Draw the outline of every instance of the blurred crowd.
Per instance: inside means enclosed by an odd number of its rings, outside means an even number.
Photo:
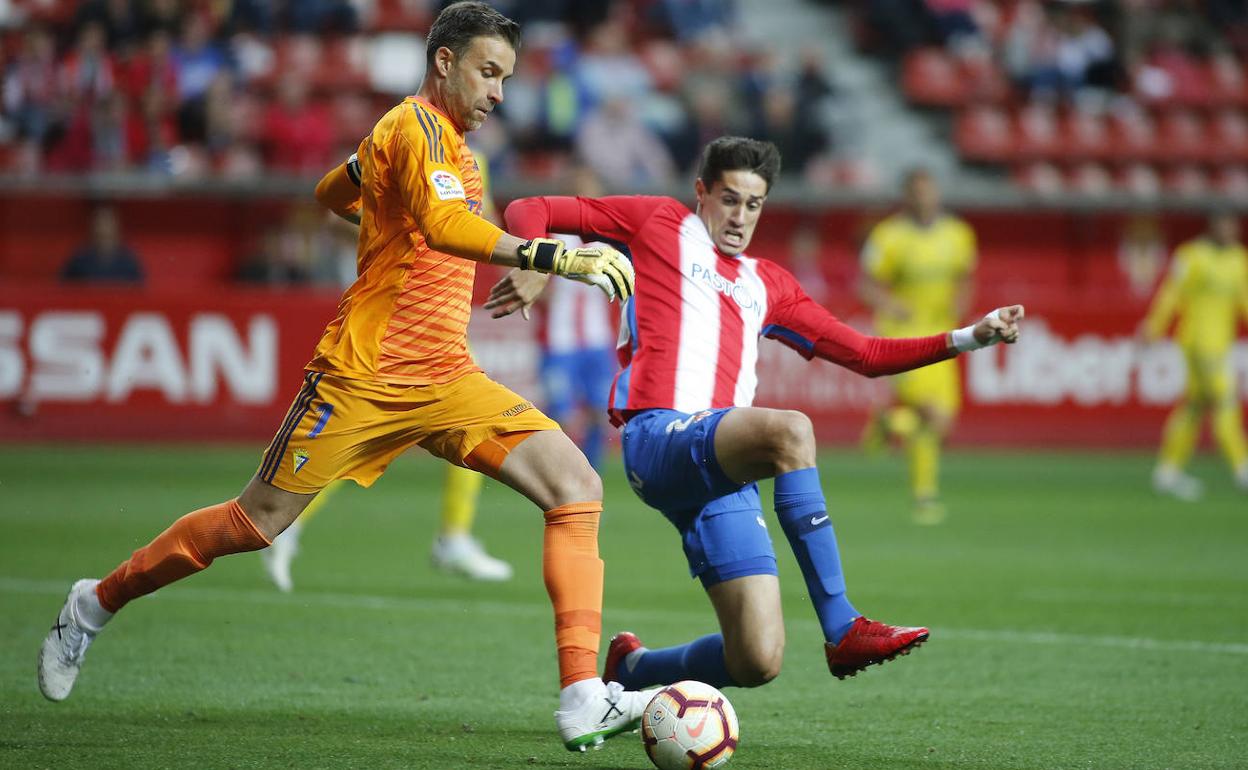
[[[316,177],[348,154],[384,109],[418,87],[424,64],[424,33],[443,3],[432,0],[81,0],[0,0],[0,68],[4,78],[0,108],[0,168],[23,175],[120,171],[193,178],[247,179],[270,173]],[[753,48],[740,33],[733,3],[725,0],[520,0],[494,4],[524,24],[525,42],[500,115],[472,138],[496,177],[555,178],[583,159],[611,186],[632,188],[664,185],[684,176],[704,140],[729,131],[770,138],[782,147],[786,173],[799,173],[819,163],[833,147],[825,108],[835,94],[816,53]]]
[[[1201,86],[1207,67],[1238,70],[1238,62],[1248,58],[1248,3],[1243,0],[853,0],[861,27],[860,38],[866,47],[888,57],[900,57],[915,48],[938,45],[965,59],[991,59],[1003,69],[1017,90],[1034,100],[1097,99],[1128,92],[1159,100]]]

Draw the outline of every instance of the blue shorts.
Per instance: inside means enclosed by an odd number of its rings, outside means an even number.
[[[651,409],[632,416],[624,428],[622,439],[625,470],[631,486],[642,500],[662,513],[680,532],[691,575],[700,578],[705,587],[739,577],[760,574],[777,575],[775,552],[765,525],[757,484],[741,485],[726,477],[714,454],[714,436],[720,421],[731,408],[702,411],[694,414],[665,409]]]
[[[606,410],[611,381],[618,366],[612,348],[591,348],[565,353],[543,353],[539,372],[546,399],[544,411],[556,421],[566,419],[575,408],[584,407],[600,410]]]

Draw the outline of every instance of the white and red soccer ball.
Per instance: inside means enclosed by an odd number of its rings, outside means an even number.
[[[642,740],[648,756],[659,770],[698,770],[723,767],[733,755],[739,741],[739,726],[735,710],[721,692],[709,685],[694,681],[681,681],[664,688],[653,697],[642,716],[641,725]]]

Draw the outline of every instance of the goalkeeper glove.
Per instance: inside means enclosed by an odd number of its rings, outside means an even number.
[[[631,262],[615,249],[608,247],[584,247],[569,249],[558,239],[535,238],[524,243],[516,250],[521,269],[555,274],[598,287],[612,300],[616,298],[627,300],[634,292],[635,277]]]

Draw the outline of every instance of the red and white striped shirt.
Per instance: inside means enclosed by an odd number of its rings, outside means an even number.
[[[541,237],[552,231],[576,233],[587,239],[599,238],[625,244],[636,271],[636,294],[624,307],[619,356],[623,367],[613,385],[609,407],[615,424],[622,424],[633,411],[663,407],[686,412],[752,404],[756,389],[758,344],[761,336],[779,340],[808,358],[818,356],[869,376],[898,373],[954,356],[944,334],[906,339],[867,337],[841,322],[806,295],[793,275],[775,263],[742,255],[732,258],[717,251],[702,220],[674,198],[644,196],[615,196],[596,199],[552,196],[513,201],[505,215],[509,231],[522,238]]]
[[[575,281],[558,280],[550,282],[545,292],[538,314],[538,340],[545,352],[556,354],[564,354],[612,347],[615,342],[615,329],[611,315],[611,308],[599,288]],[[586,243],[577,235],[558,234],[553,235],[571,247],[603,245],[596,243]]]

